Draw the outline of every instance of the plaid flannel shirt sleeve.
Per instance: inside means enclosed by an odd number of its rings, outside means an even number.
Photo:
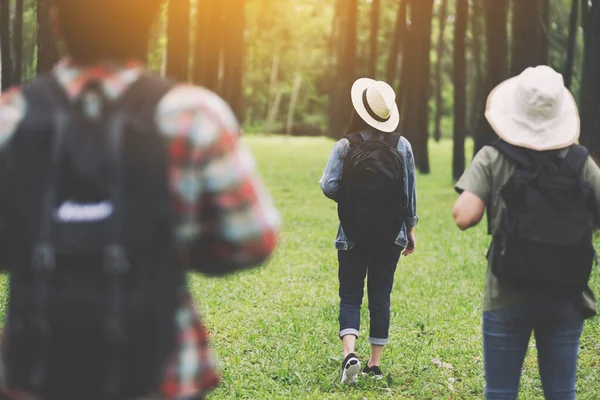
[[[257,171],[253,156],[240,139],[240,130],[236,119],[228,105],[219,97],[210,91],[190,86],[181,86],[174,89],[161,103],[163,118],[158,125],[172,136],[171,152],[173,185],[176,193],[176,205],[179,218],[178,241],[184,263],[194,270],[209,275],[222,275],[241,269],[258,265],[266,261],[275,248],[280,220],[279,214]]]

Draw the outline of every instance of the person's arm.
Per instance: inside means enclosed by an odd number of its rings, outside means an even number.
[[[405,164],[405,178],[407,181],[408,192],[407,215],[405,222],[407,230],[407,236],[408,244],[402,255],[408,256],[416,250],[416,244],[415,226],[418,224],[417,205],[416,170],[414,156],[411,144],[405,139],[405,138],[401,138],[402,143],[403,142],[406,149]]]
[[[475,156],[472,162],[457,183],[455,189],[460,195],[454,206],[452,213],[455,222],[458,228],[462,230],[468,229],[478,224],[481,220],[484,214],[485,206],[489,201],[492,189],[491,174],[490,174],[488,149],[484,148]]]
[[[592,187],[595,197],[596,205],[596,219],[595,224],[596,228],[600,228],[600,167],[596,163],[590,155],[582,172],[584,180],[588,181]]]
[[[338,200],[338,195],[343,172],[343,160],[348,150],[349,142],[345,138],[336,143],[331,153],[319,183],[323,193],[327,197],[337,202]]]
[[[173,90],[161,103],[159,113],[160,126],[166,133],[185,134],[179,138],[174,136],[171,150],[172,170],[177,171],[173,185],[179,205],[179,218],[178,241],[184,263],[194,270],[209,275],[224,275],[235,271],[260,265],[268,259],[275,249],[280,221],[280,216],[258,174],[253,156],[240,141],[238,124],[229,106],[217,96],[206,90],[184,86]]]

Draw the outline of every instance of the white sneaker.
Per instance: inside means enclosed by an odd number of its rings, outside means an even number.
[[[358,376],[360,372],[360,366],[361,368],[360,362],[353,352],[346,357],[342,363],[342,373],[341,384],[353,384],[357,382]]]

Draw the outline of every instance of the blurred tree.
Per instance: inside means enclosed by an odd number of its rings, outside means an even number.
[[[511,75],[515,76],[519,74],[528,67],[535,66],[545,63],[545,57],[543,54],[542,44],[545,40],[545,35],[542,28],[542,0],[522,0],[520,1],[513,1],[512,42],[511,69],[510,67]]]
[[[423,0],[410,2],[411,23],[407,39],[401,81],[405,80],[406,87],[402,90],[403,100],[403,121],[402,132],[413,146],[416,165],[420,172],[425,174],[430,173],[428,148],[429,128],[429,101],[431,92],[430,87],[430,56],[433,10],[433,0]]]
[[[586,33],[585,57],[582,84],[580,106],[581,128],[581,143],[588,148],[597,161],[600,161],[600,1],[595,0],[589,4],[583,16]]]
[[[166,73],[169,77],[181,82],[187,82],[188,78],[190,58],[190,0],[170,0],[168,6],[167,37],[167,52]]]
[[[570,89],[572,84],[572,80],[574,59],[576,42],[577,27],[578,17],[578,13],[579,5],[578,0],[571,0],[571,7],[569,19],[569,28],[567,50],[567,54],[565,63],[564,72],[565,86]]]
[[[373,79],[376,79],[377,72],[378,44],[378,40],[380,21],[381,4],[381,0],[372,0],[371,7],[370,40],[370,51],[368,63],[368,76]]]
[[[443,66],[445,47],[445,40],[444,35],[448,17],[447,9],[448,7],[448,0],[441,0],[439,15],[439,30],[437,48],[437,60],[435,66],[435,109],[434,132],[434,139],[438,142],[441,138],[441,121],[444,113],[443,94],[444,83],[443,78]]]
[[[37,32],[37,73],[42,74],[50,72],[59,59],[60,56],[54,39],[52,30],[50,26],[49,14],[50,8],[50,0],[37,0],[37,23],[38,27]]]
[[[454,180],[458,180],[464,171],[465,167],[465,139],[467,127],[466,122],[467,103],[466,94],[467,75],[466,54],[466,47],[465,40],[467,31],[468,19],[468,0],[457,0],[456,5],[456,15],[454,25],[454,69],[453,74],[454,96],[454,115],[453,138],[453,163],[452,172]]]
[[[489,93],[497,85],[507,78],[508,70],[508,40],[507,25],[509,0],[484,0],[484,8],[487,44],[487,68],[486,87],[485,94]],[[476,153],[497,136],[485,118],[480,118],[475,132],[474,133],[475,143],[474,152]],[[480,104],[481,116],[485,108],[485,101]]]
[[[13,84],[12,75],[12,62],[10,40],[10,23],[9,0],[0,0],[0,46],[1,68],[2,73],[1,82],[1,90],[6,90]]]
[[[239,121],[243,119],[242,100],[243,64],[245,47],[244,42],[245,20],[245,0],[230,0],[226,9],[224,18],[227,22],[229,29],[225,30],[224,39],[224,45],[223,66],[224,74],[223,83],[221,91],[223,96],[232,108]]]
[[[15,14],[13,24],[13,53],[14,59],[13,82],[15,84],[20,84],[22,79],[23,59],[23,24],[24,0],[15,0]]]
[[[398,74],[398,62],[399,54],[403,53],[403,49],[407,30],[406,18],[407,14],[407,4],[409,0],[399,0],[393,33],[390,43],[389,52],[386,65],[386,82],[393,86],[395,86]],[[398,90],[397,97],[399,102],[398,106],[401,108],[400,100],[402,97],[400,92]]]
[[[484,49],[483,34],[484,36],[483,15],[483,0],[472,0],[470,28],[471,32],[471,52],[473,62],[472,67],[473,72],[472,77],[472,92],[469,116],[469,130],[472,135],[476,128],[480,117],[480,104],[485,103],[485,82]]]

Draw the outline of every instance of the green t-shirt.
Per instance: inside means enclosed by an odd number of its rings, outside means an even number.
[[[515,163],[493,147],[487,146],[477,153],[477,154],[455,187],[458,192],[468,191],[479,197],[486,204],[486,212],[488,213],[491,232],[495,232],[499,225],[501,216],[502,202],[498,192],[506,183],[515,170]],[[490,311],[509,307],[531,298],[534,294],[517,290],[513,288],[500,285],[491,271],[491,265],[488,261],[483,310]],[[597,201],[598,215],[600,215],[600,169],[590,156],[582,171],[582,177],[592,185]],[[583,311],[586,317],[593,317],[597,311],[597,303],[589,286],[582,294],[581,299]],[[568,151],[564,150],[560,155],[564,157]]]

